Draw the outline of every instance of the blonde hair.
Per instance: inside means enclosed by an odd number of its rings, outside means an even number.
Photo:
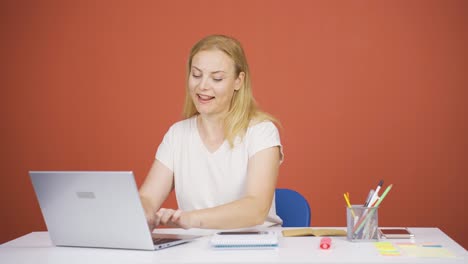
[[[210,35],[200,40],[192,47],[188,61],[187,68],[187,76],[186,93],[183,114],[184,118],[189,118],[195,115],[199,114],[193,102],[188,89],[188,81],[191,70],[193,57],[200,51],[213,50],[219,50],[225,53],[233,60],[235,67],[235,73],[237,78],[242,71],[245,74],[243,83],[240,89],[234,92],[229,110],[224,119],[224,136],[232,149],[236,136],[243,137],[252,120],[253,122],[271,121],[279,124],[278,120],[272,116],[260,110],[257,105],[252,93],[251,80],[249,68],[245,54],[239,41],[231,37],[220,35]]]

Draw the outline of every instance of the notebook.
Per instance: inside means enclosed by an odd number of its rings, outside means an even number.
[[[155,234],[150,232],[140,200],[134,177],[132,172],[92,172],[88,171],[74,172],[46,171],[30,171],[30,177],[53,245],[60,246],[110,248],[149,250],[161,249],[191,241],[200,236],[170,234]]]
[[[260,248],[264,249],[269,248],[274,248],[278,247],[278,236],[276,232],[272,231],[233,231],[229,232],[219,232],[214,234],[211,239],[210,243],[213,248],[222,249],[249,249]]]
[[[283,230],[282,233],[284,237],[307,236],[345,236],[347,235],[346,231],[339,229],[320,229],[304,228],[300,228],[298,229],[291,229]]]

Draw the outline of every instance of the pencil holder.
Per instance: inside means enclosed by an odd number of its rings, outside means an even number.
[[[378,223],[378,207],[365,207],[362,205],[352,205],[351,207],[347,207],[347,238],[349,241],[356,242],[377,241],[379,240]]]

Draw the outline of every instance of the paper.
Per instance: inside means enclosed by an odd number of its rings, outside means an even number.
[[[399,246],[406,254],[406,255],[414,257],[431,258],[452,258],[456,256],[451,252],[451,251],[446,248],[445,248],[440,245],[431,244],[431,245],[426,244],[420,245],[412,244],[414,245],[404,244],[400,244]]]
[[[346,231],[339,229],[319,229],[305,228],[301,228],[299,229],[291,229],[283,230],[282,233],[284,237],[307,236],[346,236]]]
[[[403,255],[412,257],[425,258],[452,258],[456,256],[449,250],[441,245],[430,243],[419,244],[411,243],[396,243],[396,247],[392,242],[375,242],[374,245],[377,249],[380,255],[385,256],[399,256]]]

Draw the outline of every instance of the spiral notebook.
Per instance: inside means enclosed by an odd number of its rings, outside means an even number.
[[[232,231],[228,232],[219,232],[213,235],[210,241],[211,247],[219,249],[251,249],[260,248],[264,249],[269,248],[274,248],[278,247],[278,234],[273,231]]]

